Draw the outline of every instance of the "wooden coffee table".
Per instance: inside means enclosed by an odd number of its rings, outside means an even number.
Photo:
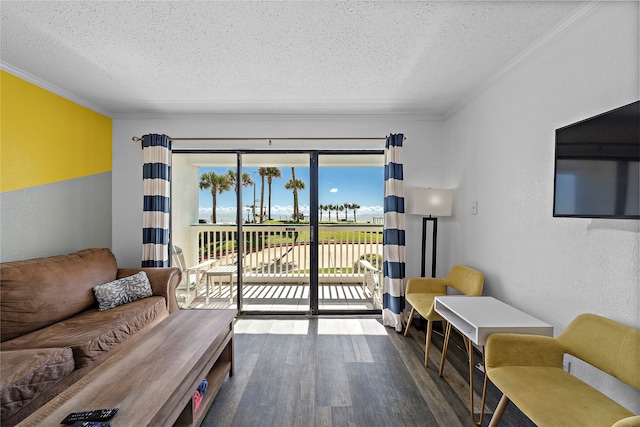
[[[232,376],[234,372],[233,339],[233,325],[237,310],[184,310],[174,313],[146,333],[131,337],[111,351],[101,364],[23,421],[19,426],[59,426],[62,419],[71,412],[116,407],[120,410],[110,422],[113,427],[124,426],[199,426],[206,414],[227,375]],[[194,392],[205,377],[208,381],[208,386],[198,410],[194,411]]]

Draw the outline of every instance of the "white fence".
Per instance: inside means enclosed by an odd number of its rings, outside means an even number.
[[[309,277],[310,267],[310,226],[303,224],[247,224],[242,226],[243,256],[243,281],[267,281],[271,278],[276,278],[280,281],[294,281]],[[382,224],[320,224],[318,235],[318,270],[322,281],[348,281],[361,280],[364,272],[359,260],[366,259],[377,268],[382,269]],[[193,264],[209,259],[216,259],[216,265],[236,264],[238,259],[237,225],[215,225],[203,224],[191,226],[191,243],[192,253],[197,255],[197,259],[192,260]]]

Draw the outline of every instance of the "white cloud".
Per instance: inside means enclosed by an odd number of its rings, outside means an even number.
[[[332,193],[336,193],[338,192],[338,188],[331,188],[330,191]]]
[[[357,211],[358,213],[367,214],[383,214],[384,210],[383,206],[361,206]]]
[[[293,212],[293,208],[294,207],[290,206],[273,205],[271,208],[272,213],[277,213],[282,214],[280,213],[288,214]],[[268,210],[268,206],[265,206],[265,209]]]
[[[216,209],[219,213],[232,214],[236,212],[236,207],[220,206]],[[211,215],[212,211],[212,207],[200,207],[199,210],[200,213],[203,213]]]

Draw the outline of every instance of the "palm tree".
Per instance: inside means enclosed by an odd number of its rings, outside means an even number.
[[[294,204],[294,208],[293,217],[296,222],[299,222],[300,218],[298,202],[298,195],[297,191],[305,189],[305,185],[304,181],[295,178],[295,169],[296,168],[292,167],[292,178],[285,184],[285,188],[293,191]]]
[[[346,203],[344,204],[345,208],[345,218],[347,217],[348,213],[348,211],[352,209],[352,205],[354,205],[351,203]]]
[[[228,175],[220,175],[212,171],[210,172],[205,172],[200,176],[199,187],[201,190],[210,189],[212,197],[212,213],[211,218],[213,223],[217,222],[216,214],[217,206],[216,195],[222,193],[231,189],[231,184]]]
[[[337,210],[341,212],[344,211],[345,211],[345,205],[343,204],[337,206]],[[336,220],[339,221],[338,214],[337,212],[336,215]],[[346,217],[345,218],[346,220]]]
[[[236,193],[236,199],[238,195],[237,180],[237,174],[235,170],[229,169],[226,175],[229,181],[231,189],[232,187]],[[250,174],[246,172],[242,174],[242,178],[241,183],[242,187],[246,187],[254,184]]]
[[[227,176],[229,180],[231,187],[235,190],[237,195],[237,174],[234,170],[230,169],[227,172]],[[245,172],[242,175],[241,187],[246,187],[254,184],[250,174]]]
[[[264,184],[267,168],[263,167],[262,167],[260,168],[259,168],[258,172],[261,178],[261,183],[260,204],[260,209],[259,213],[260,217],[260,223],[264,223],[264,214],[263,216],[264,208]]]
[[[271,220],[271,198],[272,178],[281,178],[281,172],[279,168],[275,167],[266,167],[264,173],[267,178],[268,190],[268,219]]]
[[[347,219],[348,210],[351,209],[351,204],[349,203],[344,203],[343,205],[345,212],[345,222]]]
[[[326,205],[320,204],[318,206],[319,218],[320,216],[319,221],[322,221],[322,214],[323,210],[326,210]]]
[[[350,205],[350,209],[354,210],[353,211],[354,219],[354,223],[357,222],[356,216],[356,212],[361,206],[358,204],[356,203],[354,203]]]
[[[329,221],[331,221],[331,212],[337,208],[336,205],[332,204],[331,204],[327,206],[327,207],[329,211]],[[337,214],[336,215],[337,217]]]

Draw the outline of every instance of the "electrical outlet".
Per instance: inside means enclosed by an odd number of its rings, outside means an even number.
[[[471,214],[473,215],[477,215],[478,213],[478,203],[477,201],[473,201],[472,203],[471,210]]]

